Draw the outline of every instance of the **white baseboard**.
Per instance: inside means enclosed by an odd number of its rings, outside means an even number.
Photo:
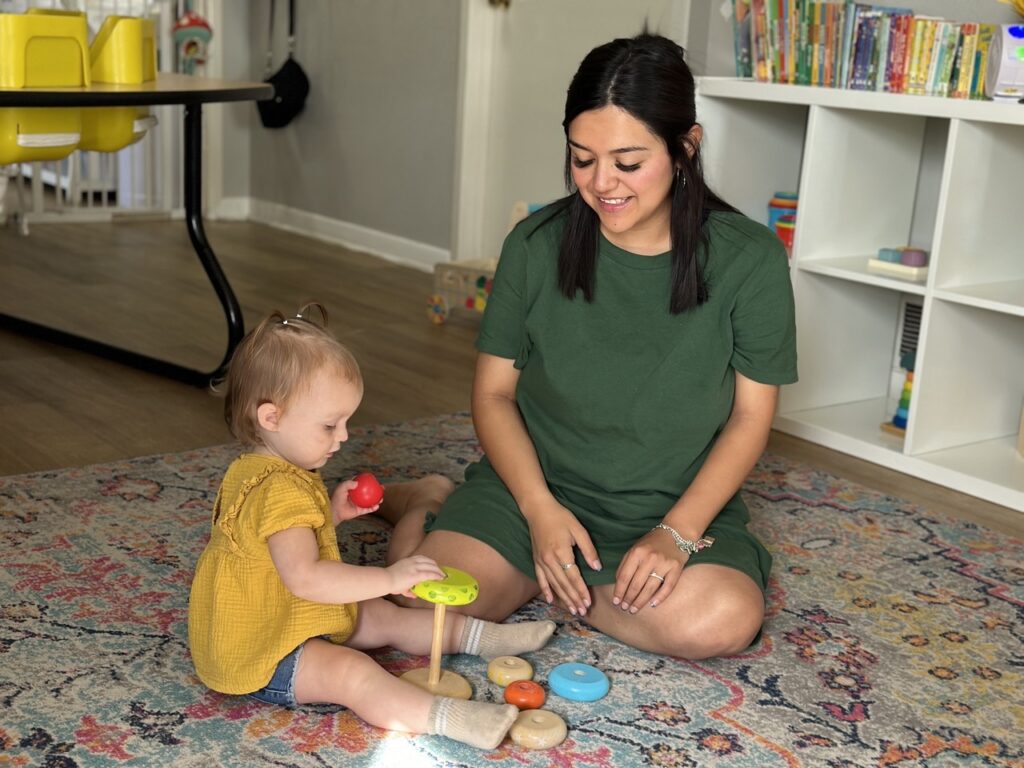
[[[445,249],[415,241],[355,224],[330,218],[317,214],[254,198],[248,198],[248,218],[272,226],[341,245],[352,250],[368,253],[382,258],[426,271],[432,271],[435,263],[450,261],[450,251]]]
[[[248,197],[224,197],[209,215],[213,220],[245,221],[251,218],[251,209],[252,199]]]

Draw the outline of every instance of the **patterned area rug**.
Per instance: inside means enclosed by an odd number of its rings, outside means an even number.
[[[480,752],[438,737],[395,734],[368,727],[344,709],[323,707],[292,711],[207,691],[195,678],[186,647],[186,607],[192,567],[207,538],[209,511],[220,477],[236,450],[228,447],[0,479],[0,766],[477,766],[486,765],[619,767],[624,766],[1024,766],[1024,568],[1022,542],[950,519],[778,458],[765,457],[745,488],[757,529],[776,556],[765,635],[759,646],[740,656],[698,663],[640,653],[593,632],[570,616],[535,601],[512,619],[553,616],[560,628],[550,646],[530,657],[542,682],[550,668],[565,661],[583,661],[602,668],[611,678],[611,693],[595,703],[576,703],[551,695],[547,706],[567,720],[569,737],[550,751],[526,751],[506,741],[496,752]],[[329,481],[366,469],[392,481],[438,471],[460,480],[463,467],[479,454],[465,414],[360,430],[325,473]],[[371,517],[341,527],[342,552],[351,562],[380,563],[388,535],[387,525]],[[455,656],[444,663],[470,680],[477,699],[499,699],[480,659]],[[427,662],[385,650],[378,659],[395,674]]]

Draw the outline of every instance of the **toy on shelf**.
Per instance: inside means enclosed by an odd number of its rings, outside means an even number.
[[[208,52],[208,47],[213,35],[212,29],[207,21],[203,17],[189,9],[182,17],[178,19],[173,28],[173,34],[177,52],[177,67],[179,72],[191,75],[197,73],[197,69],[206,63]]]
[[[778,191],[771,199],[768,204],[768,226],[776,233],[787,249],[787,254],[791,255],[793,246],[798,198],[797,193]]]
[[[438,263],[434,267],[434,293],[427,298],[427,316],[434,324],[444,324],[454,309],[463,309],[478,313],[484,312],[491,291],[498,259],[469,259]],[[530,204],[524,201],[517,201],[511,209],[509,219],[509,230],[533,213],[543,208],[545,204]]]
[[[985,81],[985,94],[996,101],[1018,102],[1024,99],[1024,24],[1002,24],[997,29],[992,38],[989,50]]]
[[[900,364],[906,371],[904,383],[896,411],[891,421],[882,423],[881,428],[885,431],[900,437],[904,437],[908,421],[913,382],[916,352],[907,352],[901,357]]]
[[[446,607],[470,604],[478,598],[479,584],[469,574],[454,568],[441,566],[447,577],[442,580],[430,580],[419,583],[411,590],[417,597],[434,604],[435,608],[429,667],[414,669],[403,674],[402,678],[433,693],[454,698],[469,699],[473,692],[468,681],[460,675],[449,670],[441,670],[442,645]]]
[[[496,259],[481,259],[450,262],[436,264],[434,269],[435,293],[429,297],[427,303],[428,317],[436,324],[444,323],[448,318],[452,310],[456,307],[483,313],[492,288],[493,278],[497,263]]]
[[[905,246],[894,248],[880,248],[877,257],[868,259],[867,272],[910,281],[921,282],[927,278],[929,253],[922,249]]]

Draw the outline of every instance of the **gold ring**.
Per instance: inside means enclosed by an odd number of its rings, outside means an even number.
[[[575,564],[571,562],[569,563],[564,563],[560,566],[564,569],[563,570],[567,571],[572,568]]]
[[[664,582],[664,577],[663,577],[656,572],[652,571],[649,576],[649,578],[654,578],[660,581],[660,582]]]

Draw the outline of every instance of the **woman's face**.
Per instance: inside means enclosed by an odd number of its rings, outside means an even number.
[[[652,256],[670,249],[670,196],[675,168],[664,141],[628,112],[616,106],[607,106],[581,113],[569,124],[568,137],[572,178],[583,199],[598,214],[603,235],[612,243],[633,253]]]

